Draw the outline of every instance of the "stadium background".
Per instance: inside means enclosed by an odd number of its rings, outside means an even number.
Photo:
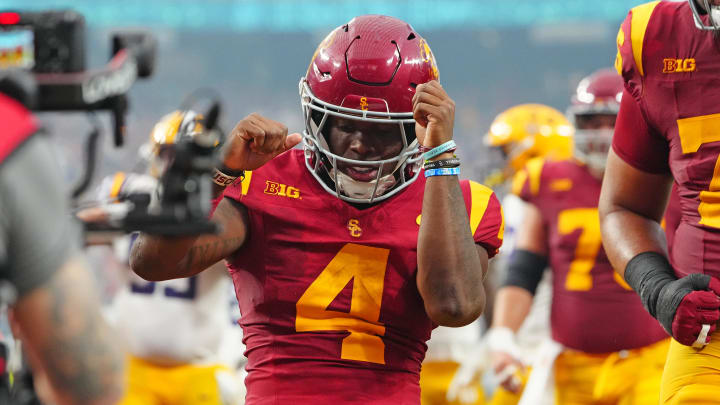
[[[406,20],[427,39],[438,61],[441,82],[456,103],[456,138],[463,163],[463,177],[481,180],[489,167],[498,164],[499,155],[491,153],[483,146],[482,138],[494,116],[505,108],[524,102],[545,103],[564,111],[579,79],[597,68],[611,66],[614,59],[617,28],[629,9],[643,1],[615,0],[589,2],[574,0],[517,0],[510,2],[483,0],[367,0],[363,1],[269,0],[0,0],[0,9],[13,8],[27,10],[71,8],[84,14],[88,25],[88,67],[98,67],[107,61],[110,51],[110,33],[113,29],[142,27],[151,30],[159,40],[158,61],[154,77],[137,83],[131,91],[127,143],[123,149],[114,149],[110,141],[110,120],[104,116],[105,132],[102,161],[95,181],[117,170],[130,170],[136,159],[138,146],[146,140],[154,122],[164,114],[176,108],[187,93],[199,87],[214,87],[222,96],[224,111],[222,122],[228,131],[237,120],[254,111],[286,124],[291,131],[302,131],[302,121],[297,84],[306,69],[316,46],[330,30],[361,14],[386,14]],[[66,167],[68,182],[76,179],[80,172],[82,142],[89,127],[84,116],[43,114],[42,118],[58,145]]]

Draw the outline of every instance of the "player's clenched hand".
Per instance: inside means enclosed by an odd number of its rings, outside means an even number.
[[[478,402],[478,387],[482,382],[482,376],[485,370],[487,362],[487,349],[485,344],[480,344],[474,346],[464,354],[459,366],[448,386],[446,393],[446,399],[447,403],[474,404]]]
[[[502,351],[491,352],[492,366],[497,380],[500,385],[507,390],[514,393],[518,393],[521,388],[521,382],[516,373],[522,370],[524,366],[520,361],[510,354]]]
[[[702,274],[692,274],[670,283],[662,289],[659,295],[657,306],[658,319],[665,329],[680,343],[686,345],[693,345],[699,338],[698,345],[702,346],[710,341],[710,335],[716,330],[716,324],[720,318],[720,281],[708,275]],[[704,335],[700,337],[703,325],[707,325]]]
[[[415,95],[413,97],[413,117],[416,121],[416,135],[420,144],[430,148],[438,146],[452,139],[453,137],[453,131],[455,108],[455,103],[447,94],[438,81],[434,80],[417,86]]]
[[[279,154],[292,148],[301,141],[301,135],[297,133],[289,135],[287,127],[280,123],[264,117],[254,112],[236,124],[222,148],[223,164],[231,170],[253,170],[260,167]]]

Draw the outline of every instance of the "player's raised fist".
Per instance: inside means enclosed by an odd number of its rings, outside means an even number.
[[[301,135],[297,133],[288,135],[288,129],[285,125],[262,116],[256,113],[252,113],[237,123],[229,135],[222,148],[223,164],[230,169],[237,170],[255,170],[279,154],[292,148],[301,141]]]
[[[431,148],[445,143],[453,138],[453,131],[455,108],[455,103],[447,94],[438,81],[434,80],[417,86],[415,95],[413,97],[413,116],[416,121],[416,135],[421,145]]]

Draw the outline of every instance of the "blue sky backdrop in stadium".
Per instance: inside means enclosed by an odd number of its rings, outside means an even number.
[[[347,0],[326,1],[322,0],[107,0],[0,0],[0,8],[20,8],[28,10],[68,7],[84,13],[90,25],[99,26],[155,25],[186,29],[223,29],[245,32],[264,31],[311,31],[333,27],[355,15],[368,14],[387,14],[409,21],[418,30],[465,28],[505,28],[538,24],[549,24],[566,21],[600,21],[615,22],[624,16],[630,7],[645,2],[641,0],[607,0],[591,3],[575,0],[516,0],[506,3],[487,0],[454,0],[450,1],[430,0],[367,0],[363,1]]]

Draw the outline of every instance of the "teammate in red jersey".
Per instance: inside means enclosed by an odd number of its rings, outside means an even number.
[[[622,25],[617,38],[618,52],[616,67],[624,78],[625,88],[602,191],[600,207],[604,245],[615,268],[639,294],[645,307],[673,337],[662,382],[661,402],[675,404],[698,403],[707,404],[720,403],[720,338],[715,331],[720,307],[720,224],[720,164],[717,157],[720,152],[720,83],[717,66],[719,65],[720,0],[692,0],[688,2],[652,2],[633,8]],[[660,227],[660,222],[673,179],[677,186],[681,217],[672,239],[672,249],[667,252]]]
[[[492,333],[511,341],[528,313],[535,289],[547,264],[552,268],[553,292],[551,314],[552,339],[563,346],[555,349],[558,354],[554,360],[555,402],[559,404],[657,404],[658,391],[668,343],[664,332],[654,319],[647,314],[637,296],[613,270],[602,248],[597,207],[606,158],[610,145],[622,88],[622,79],[611,69],[597,71],[580,82],[569,113],[577,128],[574,138],[574,159],[559,161],[532,160],[518,177],[513,191],[525,201],[523,226],[517,232],[515,249],[511,255],[507,279],[497,295]],[[493,364],[498,373],[511,364],[520,365],[511,353],[493,352]],[[534,379],[545,371],[535,366],[523,394],[534,396],[530,391]],[[508,374],[503,386],[512,390],[512,378]],[[527,403],[537,403],[538,398],[530,397]]]
[[[227,259],[240,304],[248,361],[247,404],[304,403],[420,404],[419,373],[430,332],[435,325],[458,326],[473,322],[483,310],[485,297],[481,282],[489,258],[495,254],[502,240],[502,215],[499,203],[489,188],[457,178],[440,171],[420,170],[419,145],[432,149],[426,166],[457,165],[452,153],[454,103],[439,84],[435,59],[426,41],[405,22],[386,16],[361,16],[334,30],[321,42],[300,85],[305,122],[304,150],[289,150],[302,139],[279,123],[253,113],[238,123],[224,147],[224,166],[216,175],[216,183],[230,182],[245,169],[244,178],[227,188],[212,217],[224,227],[220,235],[171,240],[141,234],[132,251],[132,268],[144,278],[155,280],[193,275],[221,259]]]

